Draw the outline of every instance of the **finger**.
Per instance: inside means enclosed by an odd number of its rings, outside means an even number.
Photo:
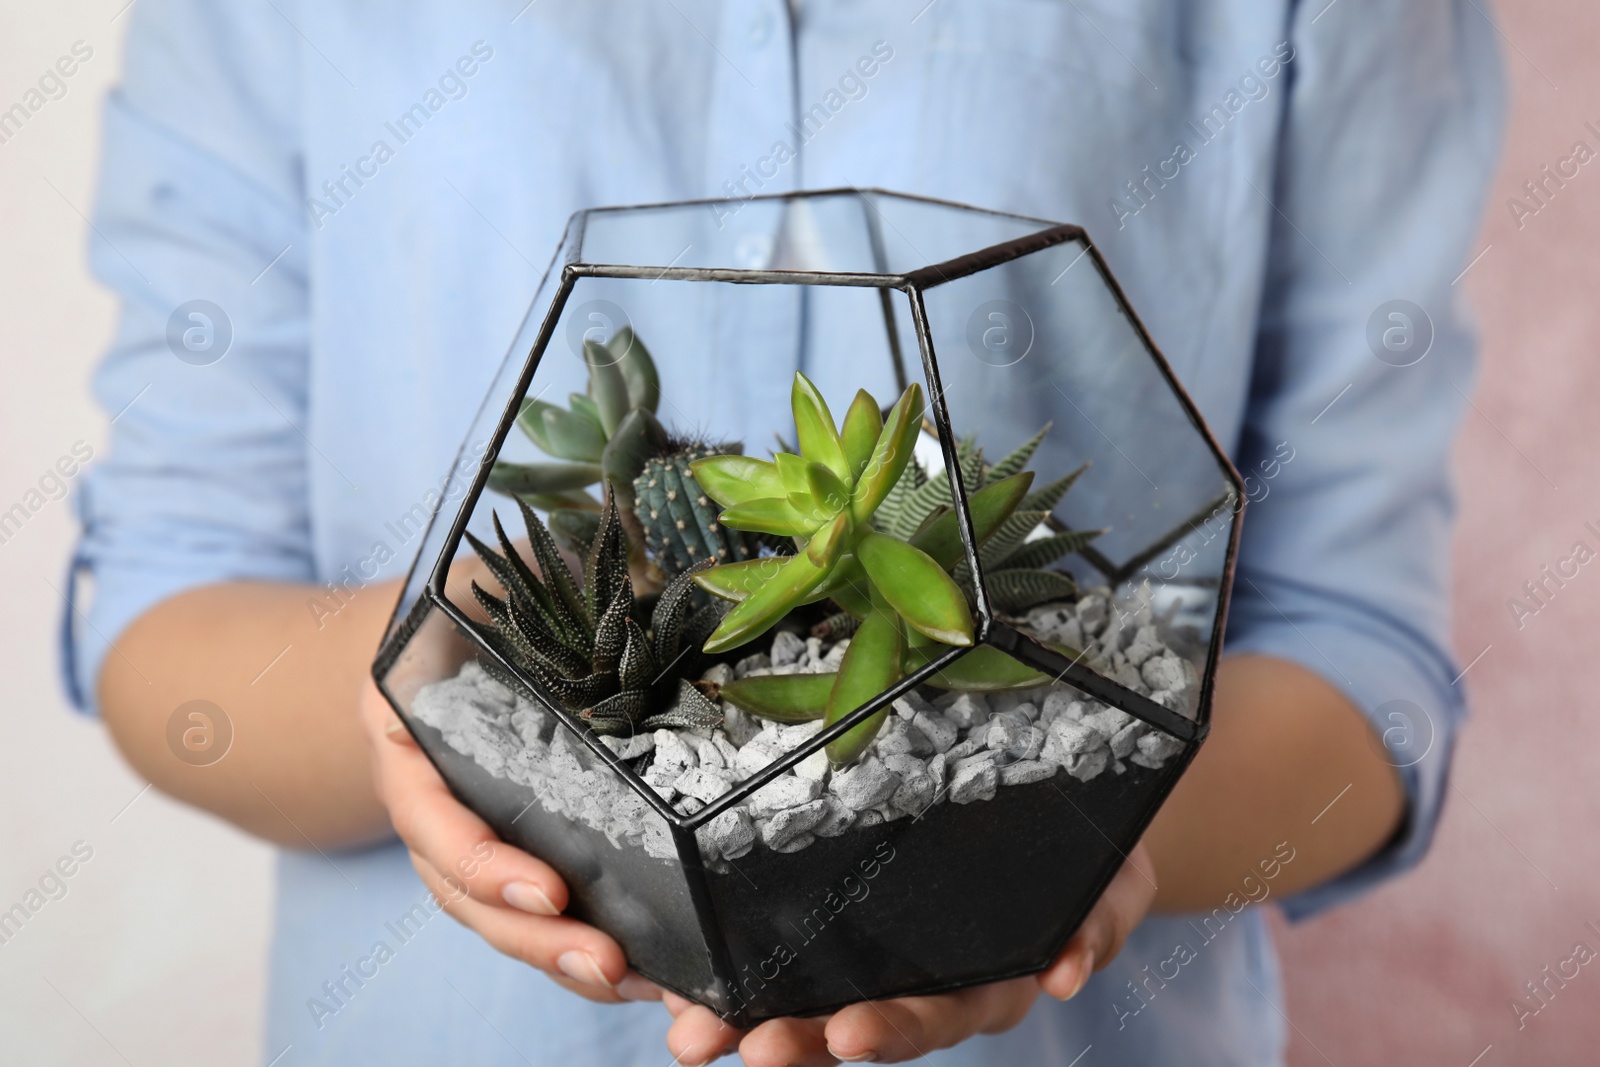
[[[664,1006],[672,1017],[676,1018],[691,1008],[695,1007],[697,1003],[669,990],[664,990],[662,999]]]
[[[832,1067],[839,1059],[828,1050],[825,1032],[828,1018],[780,1018],[761,1023],[746,1035],[738,1045],[738,1050],[747,1067]]]
[[[460,881],[477,901],[508,906],[537,915],[557,915],[568,903],[568,892],[560,875],[542,861],[500,840],[489,825],[457,801],[421,750],[382,743],[376,758],[380,792],[396,831],[412,850],[421,854],[436,871]]]
[[[667,1008],[676,1017],[667,1034],[667,1047],[681,1067],[698,1067],[730,1053],[738,1046],[745,1033],[729,1025],[708,1008],[688,1001],[674,994],[667,994],[666,1000],[676,1002]]]
[[[1091,974],[1107,965],[1120,951],[1127,938],[1147,913],[1155,897],[1156,885],[1149,854],[1141,842],[1131,853],[1100,899],[1054,963],[1037,980],[1046,993],[1060,1000],[1071,999],[1083,988]]]
[[[861,1003],[841,1009],[826,1025],[826,1046],[835,1057],[848,1061],[900,1062],[919,1058],[932,1051],[951,1047],[978,1033],[995,1033],[1011,1028],[1021,1021],[1038,995],[1038,984],[1034,978],[1020,978],[973,987],[950,994]]]
[[[579,921],[563,917],[540,917],[482,903],[466,894],[459,883],[442,877],[422,855],[411,853],[412,862],[422,880],[447,913],[485,939],[496,950],[546,972],[568,988],[598,1001],[617,1002],[639,986],[624,984],[630,973],[621,947],[604,933]]]

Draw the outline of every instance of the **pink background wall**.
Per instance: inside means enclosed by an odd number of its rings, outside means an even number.
[[[1518,630],[1506,602],[1583,539],[1600,552],[1600,539],[1583,528],[1600,515],[1600,158],[1588,165],[1519,229],[1506,200],[1583,140],[1600,152],[1600,92],[1600,8],[1590,0],[1496,4],[1513,102],[1505,153],[1477,250],[1489,249],[1461,282],[1479,313],[1484,347],[1482,374],[1457,452],[1462,505],[1456,560],[1455,648],[1463,666],[1488,648],[1465,678],[1476,713],[1457,753],[1452,791],[1431,857],[1413,875],[1347,908],[1280,932],[1293,1022],[1293,1065],[1442,1064],[1450,1067],[1600,1063],[1600,958],[1587,965],[1520,1028],[1509,1003],[1520,996],[1546,965],[1554,972],[1580,940],[1600,954],[1600,894],[1600,719],[1593,712],[1600,681],[1600,558],[1587,566]]]

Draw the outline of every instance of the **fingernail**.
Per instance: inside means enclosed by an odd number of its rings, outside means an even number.
[[[571,950],[560,955],[556,961],[559,971],[576,981],[613,991],[614,986],[607,980],[596,959],[588,953],[578,950]]]
[[[517,881],[506,884],[502,890],[502,896],[505,902],[515,908],[538,916],[554,916],[560,913],[540,887],[533,883]]]
[[[1092,949],[1085,951],[1074,986],[1064,999],[1069,1001],[1079,994],[1086,984],[1093,971],[1095,957]]]
[[[863,1062],[869,1060],[876,1054],[872,1051],[848,1055],[840,1052],[829,1045],[828,1050],[829,1055],[844,1062]]]
[[[397,719],[385,729],[385,735],[390,741],[401,744],[411,744],[413,740],[404,723]]]
[[[628,1001],[660,1001],[664,998],[661,988],[641,976],[630,973],[617,984],[616,989],[619,995]]]

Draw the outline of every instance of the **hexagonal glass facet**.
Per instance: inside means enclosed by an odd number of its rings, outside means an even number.
[[[572,913],[615,936],[638,971],[746,1025],[763,1018],[988,981],[1044,968],[1086,914],[1204,739],[1240,516],[1240,483],[1080,228],[892,194],[854,191],[588,211],[575,216],[453,468],[374,671],[381,687],[456,794],[510,842],[550,862],[569,881]],[[827,405],[843,443],[793,413],[798,371]],[[794,595],[773,598],[775,627],[730,643],[729,628],[785,580]],[[750,602],[737,608],[672,577],[708,557],[721,564],[699,580]],[[796,453],[804,458],[708,470],[708,455]],[[871,480],[908,449],[916,458],[874,497]],[[618,507],[620,535],[597,517],[603,483]],[[526,527],[519,495],[541,525]]]

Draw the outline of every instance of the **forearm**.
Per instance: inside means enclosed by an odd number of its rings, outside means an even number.
[[[1146,835],[1159,886],[1155,911],[1205,911],[1222,904],[1231,892],[1245,897],[1244,878],[1252,873],[1261,880],[1260,862],[1271,861],[1280,842],[1294,849],[1294,857],[1272,881],[1272,893],[1281,896],[1318,884],[1360,863],[1391,838],[1405,807],[1399,779],[1362,714],[1327,682],[1298,665],[1263,656],[1237,656],[1224,661],[1219,670],[1211,734]]]
[[[124,757],[159,789],[266,839],[294,848],[343,846],[377,839],[392,832],[373,785],[368,748],[357,713],[358,695],[398,592],[398,582],[362,587],[335,615],[313,616],[307,599],[327,596],[318,586],[234,581],[191,590],[158,604],[130,625],[102,667],[99,690],[101,713]],[[196,767],[177,758],[167,744],[167,722],[178,706],[198,698],[221,707],[233,726],[232,744],[223,759]]]

